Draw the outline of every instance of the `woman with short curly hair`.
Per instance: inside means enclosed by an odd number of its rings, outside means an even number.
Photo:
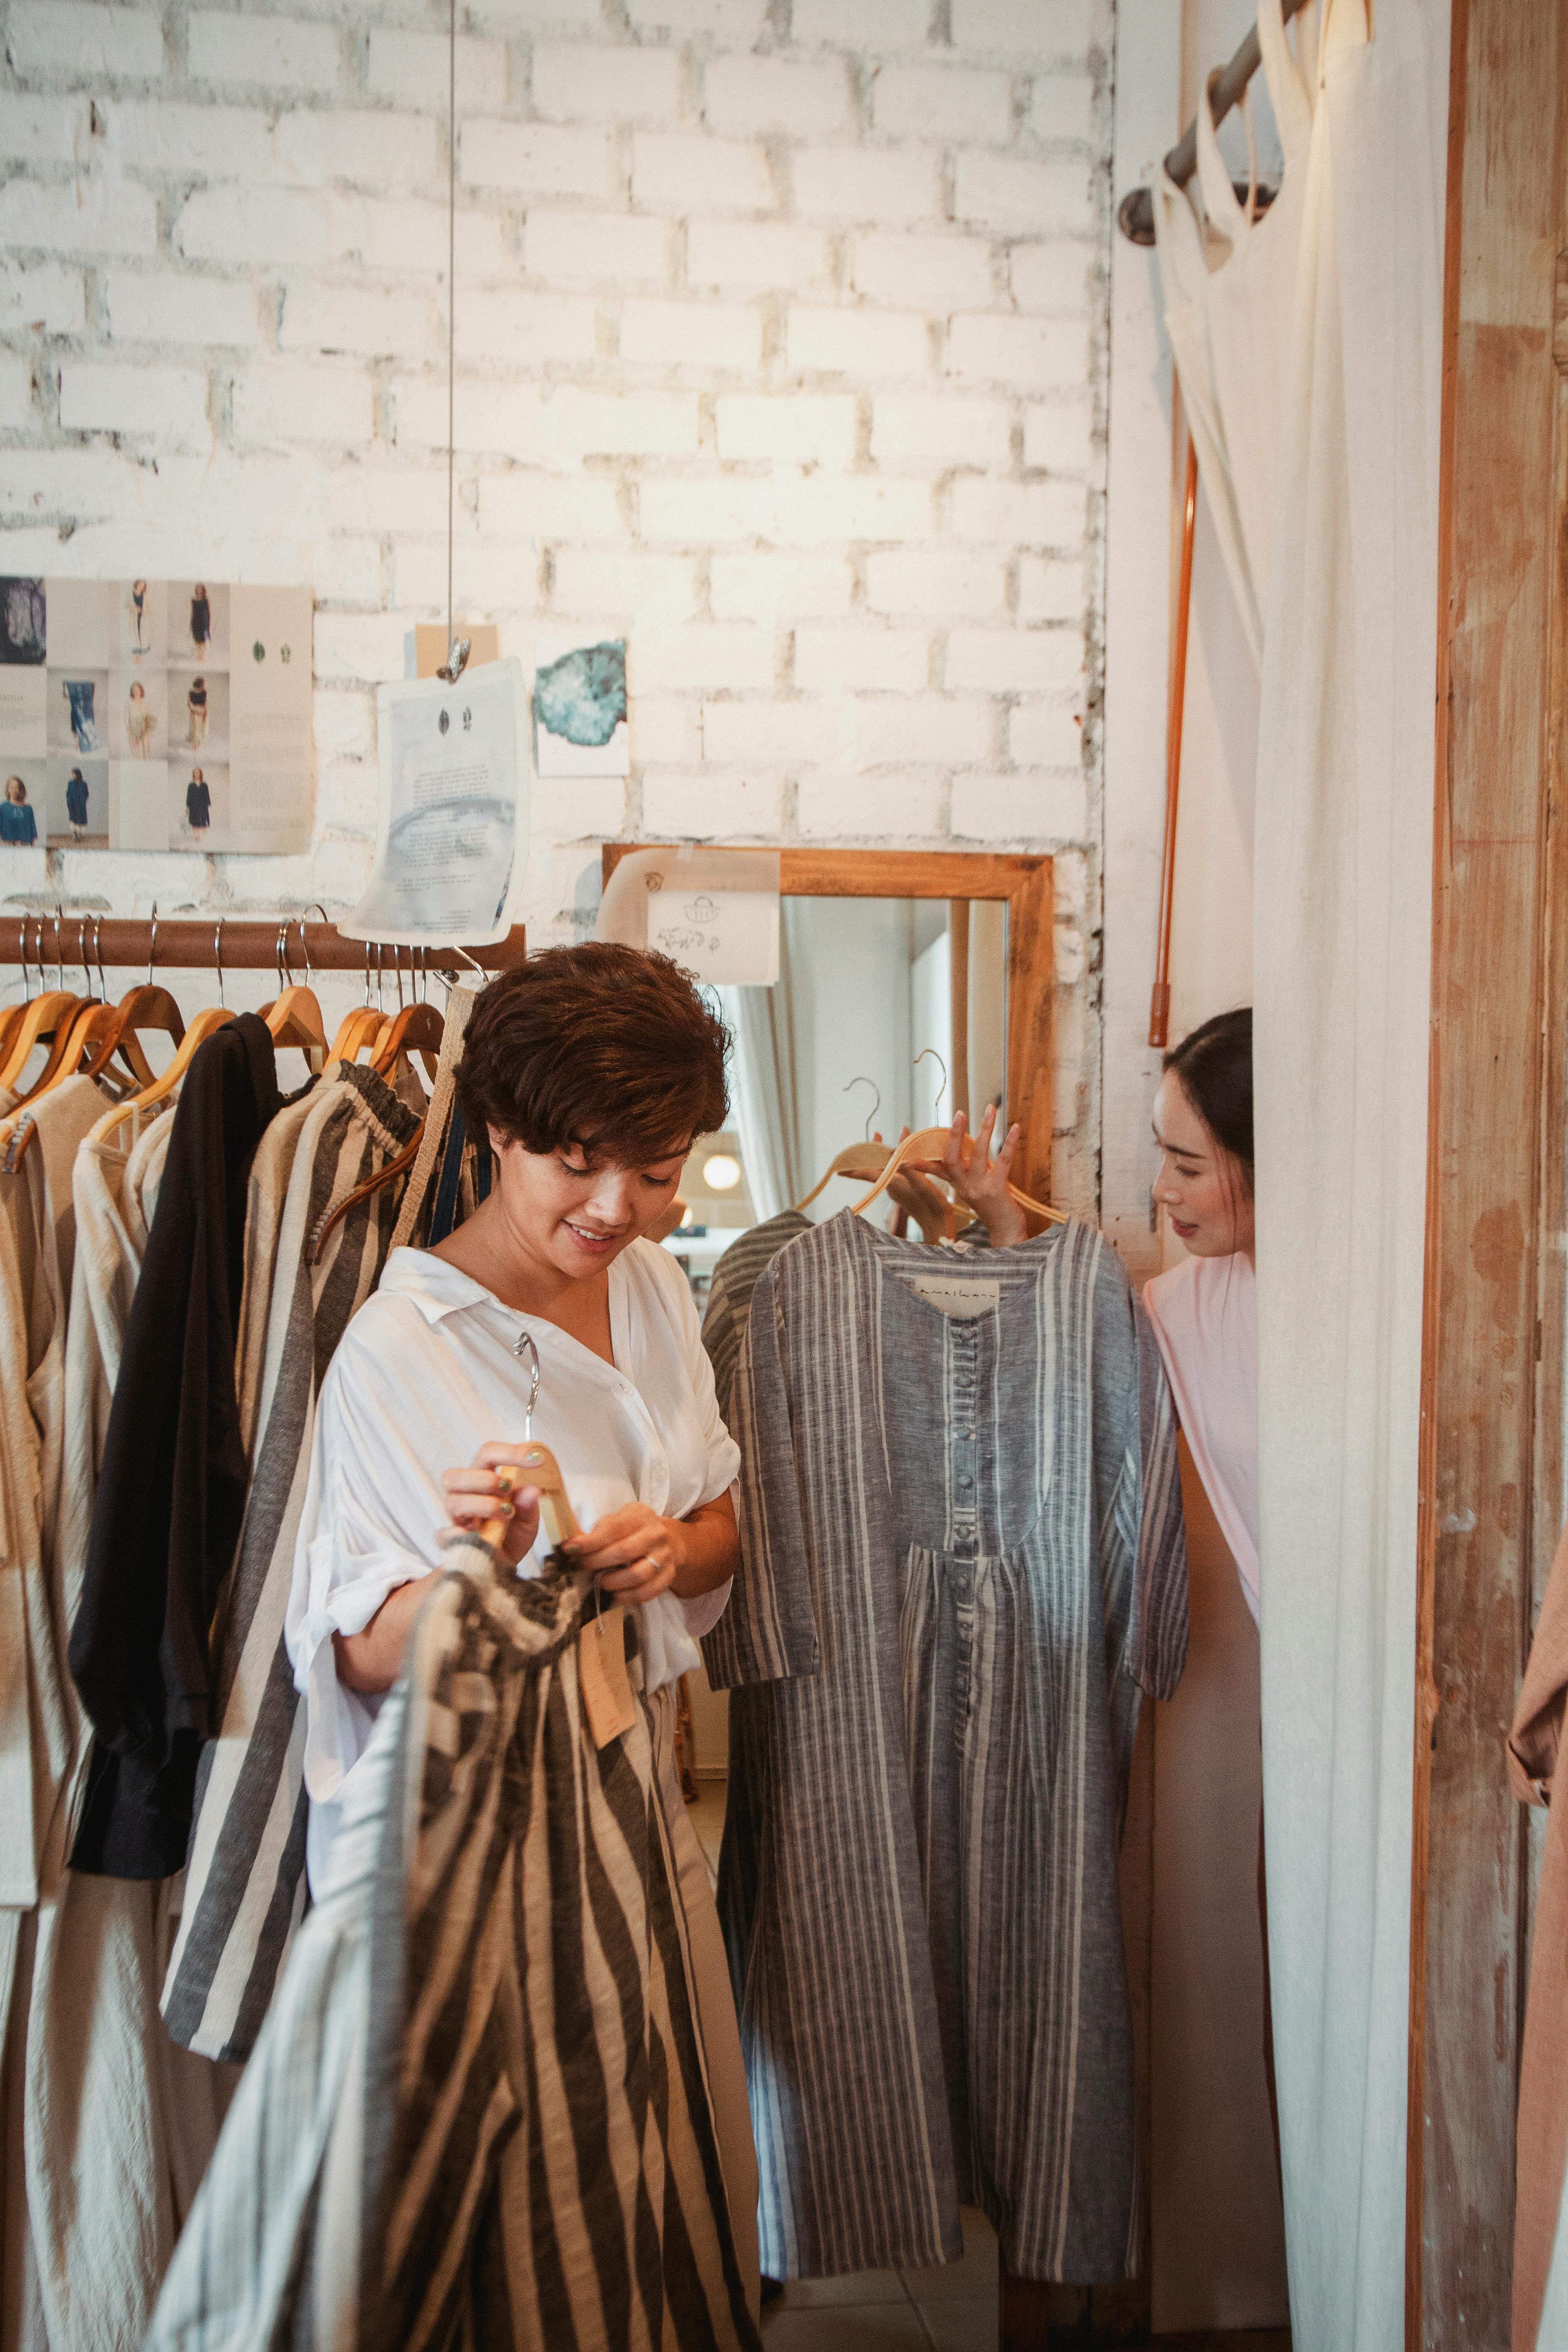
[[[726,1032],[688,979],[668,960],[606,943],[548,950],[484,989],[467,1028],[456,1087],[468,1134],[489,1140],[495,1181],[475,1213],[436,1248],[393,1251],[379,1287],[351,1322],[322,1383],[289,1612],[288,1648],[307,1707],[308,1867],[319,1886],[342,1807],[452,1528],[506,1519],[505,1558],[521,1576],[537,1573],[549,1549],[521,1456],[533,1351],[542,1375],[532,1433],[554,1452],[583,1535],[572,1557],[608,1597],[637,1612],[644,1691],[665,1819],[677,1862],[734,2233],[756,2309],[756,2169],[735,2015],[713,1896],[673,1769],[673,1695],[678,1675],[701,1663],[696,1642],[722,1614],[740,1555],[731,1491],[740,1456],[721,1418],[691,1293],[675,1259],[646,1236],[669,1206],[692,1141],[724,1124]]]

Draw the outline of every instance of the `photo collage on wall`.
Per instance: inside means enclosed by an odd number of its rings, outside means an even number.
[[[310,590],[187,581],[0,578],[0,764],[5,772],[0,845],[280,853],[308,848],[310,832],[312,602]]]

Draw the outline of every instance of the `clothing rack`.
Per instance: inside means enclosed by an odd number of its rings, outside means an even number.
[[[275,970],[281,951],[289,967],[360,972],[380,967],[390,980],[400,957],[409,956],[414,971],[458,960],[479,965],[487,972],[511,970],[525,961],[525,927],[514,924],[505,940],[473,949],[381,947],[345,937],[333,923],[304,923],[297,917],[139,920],[100,917],[89,910],[55,909],[0,913],[0,965],[55,966],[62,958],[67,973],[80,961],[78,933],[83,931],[91,965],[121,970],[150,966],[158,970]]]
[[[1215,128],[1239,101],[1262,59],[1256,26],[1252,26],[1228,63],[1210,79],[1210,98]],[[1146,185],[1131,190],[1118,207],[1118,223],[1124,236],[1136,245],[1152,247],[1155,240],[1152,190]],[[1196,170],[1196,118],[1164,159],[1164,171],[1178,187],[1185,187]],[[1281,0],[1281,17],[1287,23],[1308,4],[1308,0]],[[1274,193],[1258,188],[1255,210],[1261,215]],[[1247,188],[1237,185],[1237,196],[1245,202]]]

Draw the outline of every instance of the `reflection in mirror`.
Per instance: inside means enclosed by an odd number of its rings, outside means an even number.
[[[716,992],[734,1038],[729,1127],[695,1143],[679,1187],[688,1214],[663,1244],[684,1265],[700,1308],[705,1307],[713,1265],[742,1231],[806,1200],[837,1153],[872,1133],[893,1144],[902,1129],[948,1122],[961,1107],[974,1126],[993,1101],[1005,1124],[1007,908],[1005,901],[787,897],[782,905],[780,976],[773,989],[721,988]],[[834,1177],[804,1210],[817,1223],[852,1205],[867,1187],[863,1174]],[[869,1213],[887,1223],[901,1213],[890,1198]]]

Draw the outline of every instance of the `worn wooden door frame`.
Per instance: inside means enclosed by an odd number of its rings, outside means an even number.
[[[1453,0],[1441,471],[1433,972],[1418,1599],[1406,2247],[1406,2352],[1464,2345],[1505,2352],[1510,2341],[1514,2124],[1528,1905],[1527,1834],[1507,1785],[1503,1751],[1537,1595],[1563,1517],[1565,928],[1560,910],[1568,876],[1561,828],[1565,431],[1568,0]]]

